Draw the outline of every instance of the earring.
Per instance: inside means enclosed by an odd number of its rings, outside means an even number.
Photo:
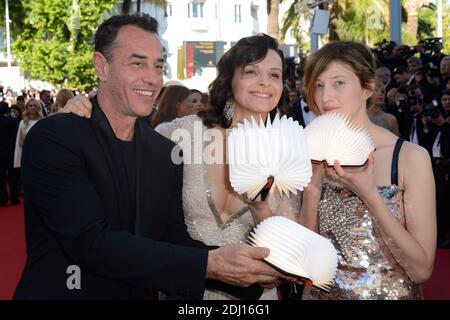
[[[231,97],[231,95],[227,100],[224,107],[223,112],[224,115],[227,120],[229,121],[232,119],[233,113],[233,101]]]

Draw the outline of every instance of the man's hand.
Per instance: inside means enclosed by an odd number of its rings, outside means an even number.
[[[81,117],[89,118],[91,117],[92,109],[92,105],[89,99],[85,96],[80,94],[70,99],[63,108],[58,111],[60,112],[69,113],[73,113]]]
[[[233,244],[223,246],[217,249],[209,251],[207,268],[206,273],[206,278],[218,280],[230,284],[242,287],[247,287],[255,283],[257,283],[267,288],[273,288],[280,284],[281,280],[295,281],[296,280],[283,275],[271,267],[262,260],[270,254],[270,249],[254,247],[244,244]]]

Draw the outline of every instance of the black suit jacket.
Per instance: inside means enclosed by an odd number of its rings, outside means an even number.
[[[301,98],[298,102],[293,105],[290,105],[287,110],[287,114],[290,118],[291,117],[296,121],[304,128],[305,128],[305,123],[302,110],[301,109]]]
[[[149,126],[138,119],[135,126],[137,160],[136,213],[129,213],[124,200],[127,195],[125,170],[120,161],[120,151],[109,123],[94,100],[91,120],[68,114],[58,114],[39,121],[30,131],[26,138],[22,158],[22,169],[25,192],[25,207],[27,259],[24,271],[15,293],[15,299],[120,299],[138,297],[155,298],[158,289],[176,298],[202,298],[205,285],[205,273],[207,262],[207,249],[189,237],[184,222],[181,199],[182,177],[182,165],[173,164],[170,157],[174,144],[157,133]],[[71,264],[81,267],[81,289],[68,290],[66,282],[69,276],[67,269]],[[130,219],[131,214],[135,214],[135,219]]]
[[[440,142],[441,152],[444,159],[450,159],[450,124],[447,122],[439,128],[441,135]],[[450,162],[448,165],[450,166]]]
[[[14,151],[19,122],[11,117],[6,117],[0,113],[0,169],[5,170],[8,168],[13,168]]]
[[[417,136],[419,145],[425,148],[431,156],[432,146],[434,141],[436,137],[438,131],[436,126],[432,125],[428,133],[424,132],[424,126],[421,119],[424,113],[418,113],[416,123]],[[400,135],[404,140],[410,141],[411,129],[413,121],[414,115],[410,112],[399,112],[398,120],[399,126]]]
[[[50,107],[52,106],[50,104],[50,106],[45,105],[45,103],[41,100],[39,100],[40,105],[43,117],[47,117],[50,112],[49,106]]]

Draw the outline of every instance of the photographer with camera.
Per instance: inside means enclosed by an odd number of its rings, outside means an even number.
[[[437,222],[438,224],[438,247],[450,247],[450,200],[448,196],[450,193],[450,89],[442,91],[441,102],[442,109],[439,108],[437,101],[423,111],[430,117],[432,122],[437,127],[437,134],[432,145],[432,161],[436,187]]]
[[[420,55],[421,60],[424,65],[431,62],[436,66],[438,66],[440,61],[443,56],[441,52],[442,46],[441,42],[443,38],[430,38],[426,39],[421,39],[418,43],[414,48]]]
[[[430,117],[423,113],[424,97],[419,85],[410,85],[406,91],[406,95],[403,94],[404,90],[403,86],[399,88],[399,113],[398,117],[400,134],[404,139],[424,147],[431,154],[432,143],[437,133],[437,130]]]
[[[415,53],[411,50],[410,50],[408,46],[395,44],[395,42],[388,42],[384,39],[382,42],[375,44],[378,46],[371,50],[376,56],[379,65],[385,66],[392,70],[401,65],[406,67],[407,65],[406,59],[407,59]]]
[[[392,88],[386,93],[387,103],[385,107],[385,111],[394,115],[397,119],[398,124],[399,128],[400,137],[407,137],[403,133],[408,131],[410,124],[409,122],[405,121],[406,114],[403,113],[407,111],[407,106],[406,106],[408,86],[404,85],[400,85],[402,86]]]
[[[407,66],[401,65],[397,67],[396,67],[393,72],[393,77],[396,83],[397,87],[401,85],[406,85],[408,86],[415,83],[414,74],[413,76]]]
[[[440,65],[442,61],[446,56],[445,54],[441,52],[442,48],[442,39],[440,38],[434,38],[437,39],[432,49],[432,55],[431,62],[436,66],[440,66]]]
[[[432,54],[428,52],[426,52],[430,50],[430,44],[431,44],[429,40],[421,39],[423,40],[419,40],[418,44],[413,48],[420,54],[420,58],[422,62],[422,64],[426,64],[430,62],[432,62]]]
[[[440,101],[440,92],[442,91],[441,87],[441,83],[439,79],[440,75],[439,70],[432,65],[432,63],[429,63],[422,68],[418,70],[415,76],[416,84],[418,84],[423,92],[424,98],[425,103],[429,103],[435,100]]]
[[[441,52],[442,48],[442,38],[429,38],[420,40],[416,46],[413,46],[415,50],[420,53],[420,57],[423,64],[431,63],[435,66],[439,66],[441,61],[446,55]]]

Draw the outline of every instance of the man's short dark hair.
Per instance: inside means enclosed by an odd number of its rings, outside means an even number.
[[[158,23],[156,19],[147,14],[143,13],[137,14],[138,13],[130,15],[119,15],[113,16],[103,22],[99,27],[95,35],[95,50],[101,53],[109,60],[111,59],[112,55],[111,51],[114,46],[115,41],[120,28],[126,25],[133,25],[151,33],[158,34]]]
[[[8,103],[4,101],[0,101],[0,115],[4,115],[4,114],[8,113],[9,109],[9,107]]]
[[[41,97],[46,94],[50,94],[50,91],[45,89],[44,89],[42,90],[41,90],[39,94],[40,96]]]
[[[409,71],[408,67],[407,67],[403,65],[400,65],[394,69],[393,74],[394,75],[398,74],[402,74],[406,72],[410,73],[409,72]]]
[[[446,95],[450,95],[450,89],[445,89],[444,91],[443,89],[441,96]]]
[[[26,100],[26,98],[22,95],[21,95],[17,97],[16,100],[17,101],[21,101],[25,102]]]

